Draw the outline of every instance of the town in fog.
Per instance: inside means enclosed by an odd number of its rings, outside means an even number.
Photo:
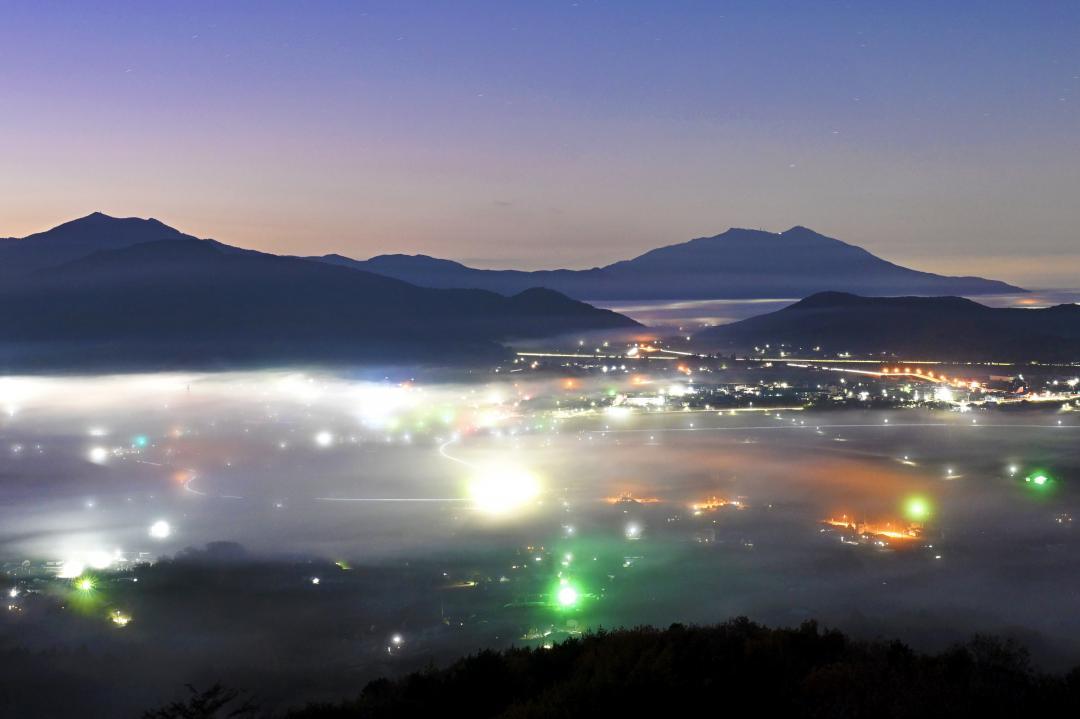
[[[1074,367],[1031,367],[1024,378],[997,367],[930,363],[907,366],[841,359],[709,356],[675,348],[679,343],[566,341],[543,352],[532,347],[463,381],[462,377],[306,370],[82,376],[13,376],[0,380],[0,430],[5,456],[0,542],[7,602],[2,628],[9,642],[58,654],[56,682],[92,685],[122,674],[134,685],[123,701],[138,709],[171,686],[178,666],[194,678],[257,687],[270,702],[338,697],[359,681],[411,670],[485,647],[546,646],[600,627],[716,622],[736,615],[785,626],[814,618],[862,637],[900,632],[918,647],[937,650],[980,630],[1021,638],[1048,669],[1063,666],[1080,650],[1080,627],[1069,610],[1080,590],[1076,569],[1080,412]]]

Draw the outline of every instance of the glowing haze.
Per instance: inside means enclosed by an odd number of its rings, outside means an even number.
[[[18,3],[6,8],[0,31],[0,235],[22,236],[97,209],[118,216],[153,216],[193,234],[264,250],[302,254],[334,252],[360,257],[386,252],[422,252],[486,266],[578,267],[615,261],[656,246],[741,226],[780,230],[800,223],[919,269],[990,276],[1034,287],[1075,284],[1080,207],[1074,197],[1080,174],[1080,8],[1072,3],[932,3],[876,4],[580,2],[534,4],[377,2],[339,3]]]

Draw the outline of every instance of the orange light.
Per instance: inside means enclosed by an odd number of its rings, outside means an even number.
[[[662,502],[660,498],[646,497],[636,497],[630,492],[622,492],[619,496],[613,497],[607,497],[603,500],[610,504],[617,504],[624,503],[649,504]]]
[[[693,503],[689,507],[696,512],[700,512],[714,510],[728,506],[732,506],[741,509],[746,506],[739,500],[729,500],[712,496],[701,502]]]
[[[916,524],[910,524],[900,527],[891,522],[875,523],[857,521],[844,514],[837,518],[831,518],[823,520],[823,524],[834,527],[845,529],[849,529],[856,534],[872,538],[884,538],[893,540],[908,541],[921,538],[922,525]]]

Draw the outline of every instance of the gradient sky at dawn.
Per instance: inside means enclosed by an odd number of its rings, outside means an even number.
[[[738,226],[782,230],[799,223],[918,269],[989,276],[1035,287],[1080,286],[1080,4],[1072,2],[555,2],[357,2],[0,2],[0,235],[22,236],[97,209],[115,215],[153,216],[190,233],[253,248],[300,254],[338,252],[360,258],[385,252],[423,252],[484,266],[583,267],[629,257],[651,248]]]

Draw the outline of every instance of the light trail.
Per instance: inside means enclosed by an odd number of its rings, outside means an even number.
[[[675,415],[710,414],[728,415],[732,413],[771,413],[785,411],[806,411],[808,407],[802,406],[761,406],[763,407],[703,408],[677,409],[667,410],[650,410],[640,415],[649,417]]]
[[[185,491],[198,496],[222,499],[239,500],[243,500],[244,497],[233,495],[214,495],[195,489],[192,485],[193,481],[199,476],[194,471],[188,469],[182,470],[190,474],[189,478],[182,484]]]
[[[674,360],[676,357],[671,357],[657,356],[653,354],[649,354],[629,356],[625,354],[599,354],[565,353],[523,352],[517,352],[516,355],[522,357],[559,358],[588,359],[630,360],[635,361],[645,359]],[[655,350],[658,352],[673,352],[669,350]],[[691,354],[689,353],[674,353],[677,354]],[[699,357],[702,355],[689,355]]]
[[[905,377],[943,384],[962,385],[967,386],[971,382],[954,379],[950,379],[940,376],[935,376],[929,373],[925,374],[920,371],[903,371],[898,369],[895,371],[880,371],[852,369],[826,366],[820,368],[827,371],[841,372],[857,374],[881,378],[898,377]]]
[[[432,498],[422,497],[418,498],[402,497],[315,497],[313,501],[328,502],[359,503],[441,503],[470,501],[465,498]],[[472,469],[477,468],[468,462],[452,455],[446,451],[447,447],[457,441],[457,438],[451,438],[440,445],[437,452],[445,459],[461,464]]]
[[[205,497],[210,496],[205,492],[198,490],[191,486],[197,476],[194,472],[190,472],[189,478],[182,484],[185,491],[196,495]]]
[[[533,352],[516,352],[517,356],[526,357],[541,357],[564,358],[597,359],[625,359],[625,355],[606,355],[578,353],[555,353]]]
[[[668,428],[616,429],[585,430],[589,434],[646,433],[655,434],[669,432],[734,432],[754,430],[809,430],[874,428],[878,429],[936,427],[964,429],[992,429],[996,428],[1015,429],[1080,429],[1080,425],[1035,425],[1013,424],[983,424],[975,425],[963,423],[898,423],[878,424],[842,424],[796,425],[782,424],[763,426]]]
[[[871,364],[879,366],[883,364],[880,359],[850,359],[836,358],[830,359],[786,357],[772,358],[743,357],[745,358],[735,358],[735,361],[760,362],[781,362],[788,363],[792,362],[822,364],[827,363],[856,364]],[[940,365],[949,363],[939,360],[898,360],[894,364],[903,365]]]
[[[444,497],[440,498],[420,497],[314,497],[311,501],[324,502],[357,503],[449,503],[470,501],[466,498]],[[185,491],[198,496],[223,499],[242,500],[244,497],[233,495],[212,495],[193,487],[193,481],[199,477],[193,470],[185,469],[189,476],[182,486]],[[439,448],[439,454],[446,459],[463,465],[472,469],[477,468],[473,464],[452,455],[446,451],[447,447],[458,440],[453,438],[443,443]]]
[[[464,498],[382,498],[357,497],[315,497],[313,501],[334,502],[363,502],[378,503],[382,502],[389,503],[435,503],[458,502],[469,501]]]
[[[670,349],[665,348],[663,349],[658,349],[657,352],[665,352],[681,356],[701,358],[702,359],[708,359],[709,357],[705,354],[681,351]]]
[[[440,445],[438,451],[441,456],[446,459],[463,465],[472,469],[477,469],[476,465],[447,453],[446,448],[452,444],[460,440],[457,438],[451,438]]]

